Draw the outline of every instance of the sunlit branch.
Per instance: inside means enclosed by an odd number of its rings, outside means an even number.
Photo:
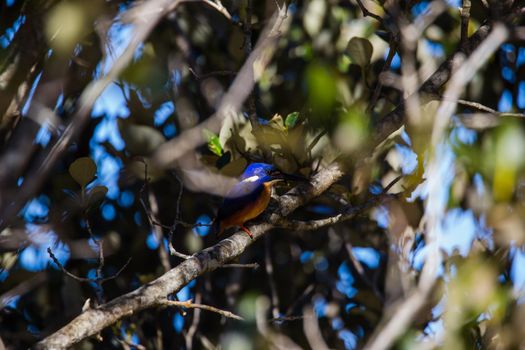
[[[364,349],[381,349],[390,348],[394,343],[408,328],[417,314],[428,301],[436,285],[441,258],[440,247],[437,240],[438,230],[445,211],[444,203],[439,203],[439,197],[442,190],[442,181],[439,175],[439,154],[434,154],[428,167],[429,191],[426,207],[426,225],[425,242],[428,249],[425,263],[422,270],[417,287],[410,292],[409,296],[396,307],[392,311],[389,315],[385,315],[381,323],[372,336]],[[437,147],[443,136],[450,119],[456,107],[456,101],[465,85],[469,82],[477,71],[507,38],[508,32],[502,25],[496,25],[490,34],[458,69],[453,75],[444,95],[452,101],[442,101],[435,118],[432,137],[433,152],[437,152]]]

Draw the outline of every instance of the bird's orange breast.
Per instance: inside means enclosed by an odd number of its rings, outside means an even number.
[[[264,183],[264,188],[259,197],[251,203],[247,205],[242,209],[227,218],[223,219],[221,223],[221,230],[233,226],[242,226],[245,222],[250,220],[260,215],[267,207],[269,203],[271,196],[271,189],[272,183]]]

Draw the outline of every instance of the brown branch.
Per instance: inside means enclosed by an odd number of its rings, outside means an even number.
[[[470,16],[471,1],[469,0],[462,0],[462,7],[460,8],[461,22],[461,38],[460,45],[462,46],[467,42],[468,38],[468,31]]]
[[[412,290],[407,298],[399,303],[389,314],[384,316],[382,321],[375,331],[366,345],[364,349],[381,349],[390,348],[394,343],[409,327],[418,313],[431,299],[438,276],[438,270],[441,265],[441,258],[440,247],[437,241],[437,235],[445,209],[444,203],[440,204],[438,198],[443,190],[441,180],[437,174],[440,164],[440,154],[436,153],[432,158],[427,168],[428,172],[428,181],[429,192],[426,204],[425,219],[426,225],[425,242],[428,249],[426,260],[419,278],[417,287]],[[456,102],[465,85],[469,82],[477,71],[507,38],[508,32],[503,25],[496,25],[490,34],[458,69],[454,74],[444,95],[451,101],[443,100],[436,114],[432,131],[432,146],[435,152],[438,144],[442,139],[450,119],[456,107]]]
[[[395,39],[391,39],[390,42],[388,55],[381,71],[379,75],[379,78],[371,99],[367,107],[367,112],[371,112],[374,108],[380,96],[383,85],[381,77],[383,74],[389,70],[394,57],[397,51],[397,47],[398,45]]]
[[[398,176],[385,187],[380,195],[371,198],[361,205],[353,206],[349,206],[340,213],[331,217],[316,220],[304,221],[284,219],[277,223],[278,227],[294,230],[315,230],[349,220],[364,212],[366,210],[371,208],[387,198],[393,196],[387,192],[402,178],[402,176]]]
[[[276,285],[275,283],[274,272],[273,266],[271,258],[271,243],[270,236],[266,234],[265,238],[265,268],[268,279],[269,287],[270,285],[271,307],[272,315],[274,318],[278,318],[280,313],[279,310],[279,298]]]
[[[357,3],[362,12],[364,17],[366,17],[368,16],[376,20],[381,23],[383,22],[383,18],[371,12],[366,8],[362,2],[362,0],[356,0]]]
[[[63,273],[79,282],[88,283],[99,283],[101,284],[107,281],[112,280],[118,277],[129,264],[131,261],[131,256],[127,261],[115,274],[109,277],[104,278],[100,277],[94,278],[88,278],[80,277],[74,274],[69,271],[61,264],[52,251],[48,246],[47,251],[50,257],[57,266]]]
[[[469,38],[464,46],[459,48],[455,53],[444,62],[440,66],[422,85],[419,89],[419,92],[428,96],[438,98],[437,93],[439,90],[450,78],[453,67],[456,66],[461,57],[467,56],[471,54],[489,34],[492,27],[492,23],[488,23],[483,25]],[[381,119],[376,128],[376,132],[372,143],[375,147],[388,138],[389,135],[400,128],[405,122],[404,103],[401,104]]]
[[[461,105],[474,108],[478,110],[490,113],[495,115],[499,117],[506,117],[525,118],[525,114],[521,113],[501,112],[500,112],[482,104],[477,102],[469,101],[461,99],[457,99],[457,103]]]
[[[185,301],[177,301],[165,300],[161,302],[161,305],[168,306],[172,306],[185,308],[192,309],[199,309],[217,313],[225,317],[243,321],[245,320],[242,317],[235,314],[234,313],[217,308],[208,305],[192,303],[192,299]]]
[[[343,175],[341,167],[337,164],[332,164],[312,177],[309,183],[301,184],[279,198],[277,210],[272,214],[248,227],[255,237],[252,241],[244,232],[240,231],[212,246],[199,252],[155,280],[135,290],[98,307],[85,311],[55,333],[44,339],[36,345],[36,349],[59,349],[69,347],[88,337],[98,333],[106,327],[127,316],[148,308],[161,305],[168,295],[176,292],[192,280],[203,274],[214,270],[240,255],[252,244],[272,228],[276,223],[302,205],[325,191]]]

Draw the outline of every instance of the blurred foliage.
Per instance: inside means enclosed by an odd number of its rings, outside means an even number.
[[[86,300],[113,299],[165,273],[165,256],[170,268],[182,261],[168,252],[169,227],[174,227],[172,245],[187,255],[217,243],[208,226],[189,226],[212,221],[227,187],[213,176],[238,177],[251,161],[271,162],[284,172],[310,176],[336,159],[344,165],[346,176],[318,198],[291,215],[295,220],[319,219],[369,204],[395,177],[403,177],[389,192],[397,194],[391,200],[378,202],[352,220],[310,232],[274,229],[266,242],[256,242],[241,257],[238,263],[259,263],[260,269],[219,269],[194,281],[175,295],[179,300],[202,298],[200,302],[241,314],[247,322],[234,321],[203,310],[197,320],[194,310],[158,309],[134,314],[103,331],[99,337],[83,341],[77,348],[160,348],[210,348],[209,344],[227,349],[272,348],[278,333],[306,349],[311,345],[303,330],[303,311],[313,307],[322,337],[330,348],[362,348],[396,300],[405,297],[416,282],[425,257],[425,197],[430,134],[439,102],[421,94],[418,120],[411,121],[375,148],[375,133],[388,114],[406,97],[399,87],[404,52],[399,43],[398,25],[423,19],[430,1],[361,1],[368,10],[382,18],[381,22],[364,16],[356,1],[303,1],[289,3],[290,28],[278,41],[276,55],[261,77],[242,114],[227,118],[219,131],[200,130],[204,145],[188,153],[172,171],[157,169],[149,157],[163,145],[211,116],[247,57],[247,40],[255,44],[276,5],[275,1],[248,1],[224,0],[223,4],[233,20],[200,2],[186,3],[162,20],[134,54],[132,62],[96,101],[87,127],[63,155],[42,188],[0,234],[0,337],[8,349],[27,348],[80,313]],[[462,92],[462,99],[479,102],[497,111],[492,113],[460,104],[440,150],[449,162],[442,167],[443,199],[447,204],[440,240],[444,263],[435,293],[396,346],[400,348],[436,347],[459,349],[483,348],[506,349],[523,347],[525,264],[525,178],[523,118],[498,113],[525,110],[525,44],[514,37],[504,44]],[[132,38],[134,29],[123,15],[139,2],[127,0],[94,1],[7,0],[0,3],[0,129],[2,194],[18,191],[35,163],[50,151],[78,108],[80,93],[94,80],[104,75]],[[460,45],[461,22],[458,1],[446,1],[446,7],[415,41],[414,58],[421,82],[431,75]],[[101,291],[94,282],[82,283],[66,276],[46,254],[49,246],[67,270],[81,277],[96,278],[99,267],[104,277],[113,276],[131,256],[131,262],[117,277],[104,283]],[[469,36],[494,15],[478,1],[472,3]],[[98,262],[97,240],[101,241],[106,259],[103,268]],[[524,20],[517,15],[507,26],[524,26]],[[196,329],[193,339],[186,339],[194,321]],[[280,195],[290,187],[285,183],[276,189]],[[248,116],[254,113],[257,127],[253,129]],[[245,30],[249,12],[252,36]],[[266,264],[273,265],[273,274],[267,273]],[[395,53],[387,65],[390,50]]]

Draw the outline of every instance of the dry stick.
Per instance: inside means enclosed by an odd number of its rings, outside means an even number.
[[[16,198],[11,198],[2,201],[3,205],[0,208],[0,231],[4,229],[16,216],[24,204],[37,193],[53,168],[62,155],[67,149],[71,142],[77,138],[88,122],[90,117],[90,112],[99,95],[118,77],[131,61],[136,50],[140,44],[144,42],[158,22],[166,15],[172,11],[180,4],[186,2],[198,2],[203,0],[153,0],[142,3],[129,9],[123,14],[135,12],[141,15],[133,19],[134,31],[130,42],[122,54],[117,59],[107,74],[89,84],[79,97],[78,108],[71,118],[71,123],[67,126],[62,134],[50,149],[48,154],[42,160],[40,165],[36,167],[35,171],[26,176],[21,188],[16,194]]]
[[[283,228],[294,230],[315,230],[338,223],[347,221],[353,218],[376,205],[382,201],[394,195],[387,193],[398,181],[402,179],[402,176],[398,176],[387,185],[383,190],[381,194],[370,198],[363,204],[355,206],[348,206],[340,213],[331,217],[315,220],[306,221],[292,220],[281,220],[276,226]]]
[[[57,266],[63,273],[72,278],[80,282],[89,283],[99,283],[101,284],[107,281],[117,278],[123,271],[127,267],[131,260],[131,256],[127,261],[115,274],[109,277],[103,278],[86,278],[80,277],[74,274],[69,271],[61,264],[52,251],[48,246],[47,251],[50,257]]]
[[[156,225],[151,225],[156,238],[159,243],[158,250],[159,257],[164,270],[166,272],[170,270],[171,266],[168,253],[163,243],[164,236],[161,227]],[[154,194],[150,191],[148,191],[148,198],[151,210],[151,215],[154,221],[158,221],[158,217],[159,211],[158,202]]]
[[[499,117],[508,117],[525,118],[525,114],[521,113],[504,112],[500,112],[482,104],[477,102],[469,101],[461,99],[457,99],[457,103],[461,105],[474,108],[478,110],[490,113],[495,115]],[[444,97],[443,100],[445,99]]]
[[[442,190],[442,183],[438,175],[440,155],[436,154],[432,159],[429,168],[429,193],[425,212],[428,213],[427,222],[426,243],[429,249],[426,261],[420,276],[418,285],[403,302],[394,309],[391,315],[386,315],[364,348],[367,349],[389,349],[398,337],[402,335],[408,328],[420,309],[428,302],[436,282],[438,269],[441,263],[441,259],[437,237],[438,228],[445,210],[444,205],[437,199]],[[446,98],[452,101],[457,100],[463,88],[472,78],[477,71],[508,37],[508,31],[501,25],[495,25],[493,30],[490,34],[454,74],[445,93]],[[435,151],[444,134],[450,119],[456,107],[456,102],[443,101],[436,114],[432,136],[432,144]]]
[[[460,46],[464,46],[468,39],[468,31],[470,15],[471,1],[469,0],[462,0],[462,7],[460,8],[461,24],[461,33]]]
[[[270,303],[266,297],[262,297],[256,299],[255,306],[255,319],[258,332],[264,337],[268,344],[271,349],[278,349],[297,350],[301,349],[298,345],[293,342],[293,340],[281,333],[275,332],[270,328],[266,316],[267,312],[270,306]]]
[[[353,247],[350,242],[346,242],[345,247],[348,254],[353,265],[361,278],[369,288],[371,288],[374,293],[382,303],[384,301],[384,297],[381,293],[377,287],[370,279],[366,274],[363,266],[359,260],[358,260],[353,252]]]
[[[272,314],[273,318],[278,318],[280,314],[279,309],[279,298],[276,285],[275,283],[273,266],[271,258],[271,243],[270,236],[266,234],[265,239],[265,267],[268,278],[270,288],[271,300],[271,304]]]
[[[395,39],[390,39],[390,45],[388,55],[380,73],[378,81],[370,102],[367,107],[367,112],[371,112],[375,106],[375,105],[379,98],[383,85],[381,78],[382,74],[389,70],[394,57],[397,51],[397,43]]]
[[[105,301],[104,297],[104,293],[101,281],[102,279],[102,271],[105,264],[105,260],[103,246],[103,240],[101,237],[100,239],[96,238],[93,232],[89,221],[87,217],[87,213],[84,213],[84,221],[88,232],[91,238],[98,247],[98,266],[96,270],[96,282],[95,282],[97,286],[96,290],[97,302],[100,304]],[[82,191],[84,194],[84,188]]]
[[[213,8],[223,15],[226,18],[235,25],[236,25],[242,28],[243,26],[242,22],[236,21],[234,20],[229,12],[223,5],[220,0],[210,1],[212,0],[202,0],[205,4]]]
[[[362,0],[356,0],[358,5],[360,8],[362,12],[364,17],[368,16],[375,19],[379,22],[382,23],[383,21],[382,17],[379,16],[371,12],[366,8],[362,2]]]
[[[194,334],[195,336],[200,320],[200,313],[201,309],[197,308],[196,308],[193,314],[193,319],[190,327],[187,332],[184,336],[187,350],[192,350],[193,344]],[[195,300],[196,304],[200,304],[202,300],[202,293],[197,289],[195,297]]]
[[[245,320],[241,317],[229,311],[226,311],[212,306],[201,304],[193,303],[191,299],[186,301],[180,301],[164,300],[160,302],[160,305],[168,306],[172,306],[185,308],[192,309],[199,309],[217,313],[225,317],[243,321]]]

